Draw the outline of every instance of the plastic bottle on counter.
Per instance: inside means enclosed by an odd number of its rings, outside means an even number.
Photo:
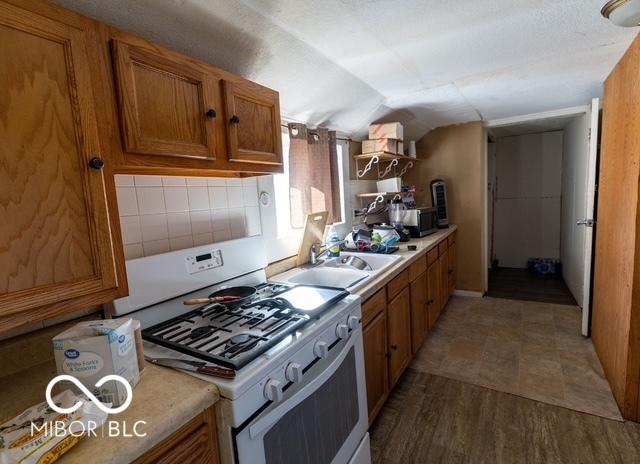
[[[340,256],[340,245],[341,241],[334,227],[332,225],[327,236],[326,245],[328,251],[327,254],[329,258],[336,258]]]

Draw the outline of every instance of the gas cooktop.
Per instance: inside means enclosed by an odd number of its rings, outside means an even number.
[[[316,296],[322,291],[322,297],[313,308],[304,308],[293,298],[287,299],[287,293],[296,290],[297,300],[303,286],[292,286],[288,284],[268,283],[258,286],[255,300],[236,308],[232,308],[219,303],[206,305],[142,330],[142,336],[146,340],[213,363],[235,369],[239,369],[276,344],[320,313],[348,295],[345,291],[327,288],[317,289],[309,287],[310,296]]]

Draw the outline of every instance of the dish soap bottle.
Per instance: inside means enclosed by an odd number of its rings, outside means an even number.
[[[334,227],[332,225],[327,236],[327,239],[325,244],[328,250],[327,254],[329,258],[336,258],[340,256],[340,245],[341,241]]]

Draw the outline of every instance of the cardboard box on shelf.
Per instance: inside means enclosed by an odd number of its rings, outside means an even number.
[[[403,139],[403,127],[401,123],[397,122],[393,122],[391,123],[381,123],[371,124],[369,127],[369,139],[394,139],[402,141]]]
[[[395,139],[372,139],[368,140],[364,140],[362,143],[362,152],[365,153],[383,152],[396,153],[401,153],[398,148],[401,148],[402,142]]]

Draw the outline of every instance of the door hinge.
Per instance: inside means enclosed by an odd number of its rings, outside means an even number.
[[[594,226],[596,223],[596,221],[592,219],[583,219],[585,220],[580,220],[576,222],[576,225],[583,225],[587,227],[594,227]]]

